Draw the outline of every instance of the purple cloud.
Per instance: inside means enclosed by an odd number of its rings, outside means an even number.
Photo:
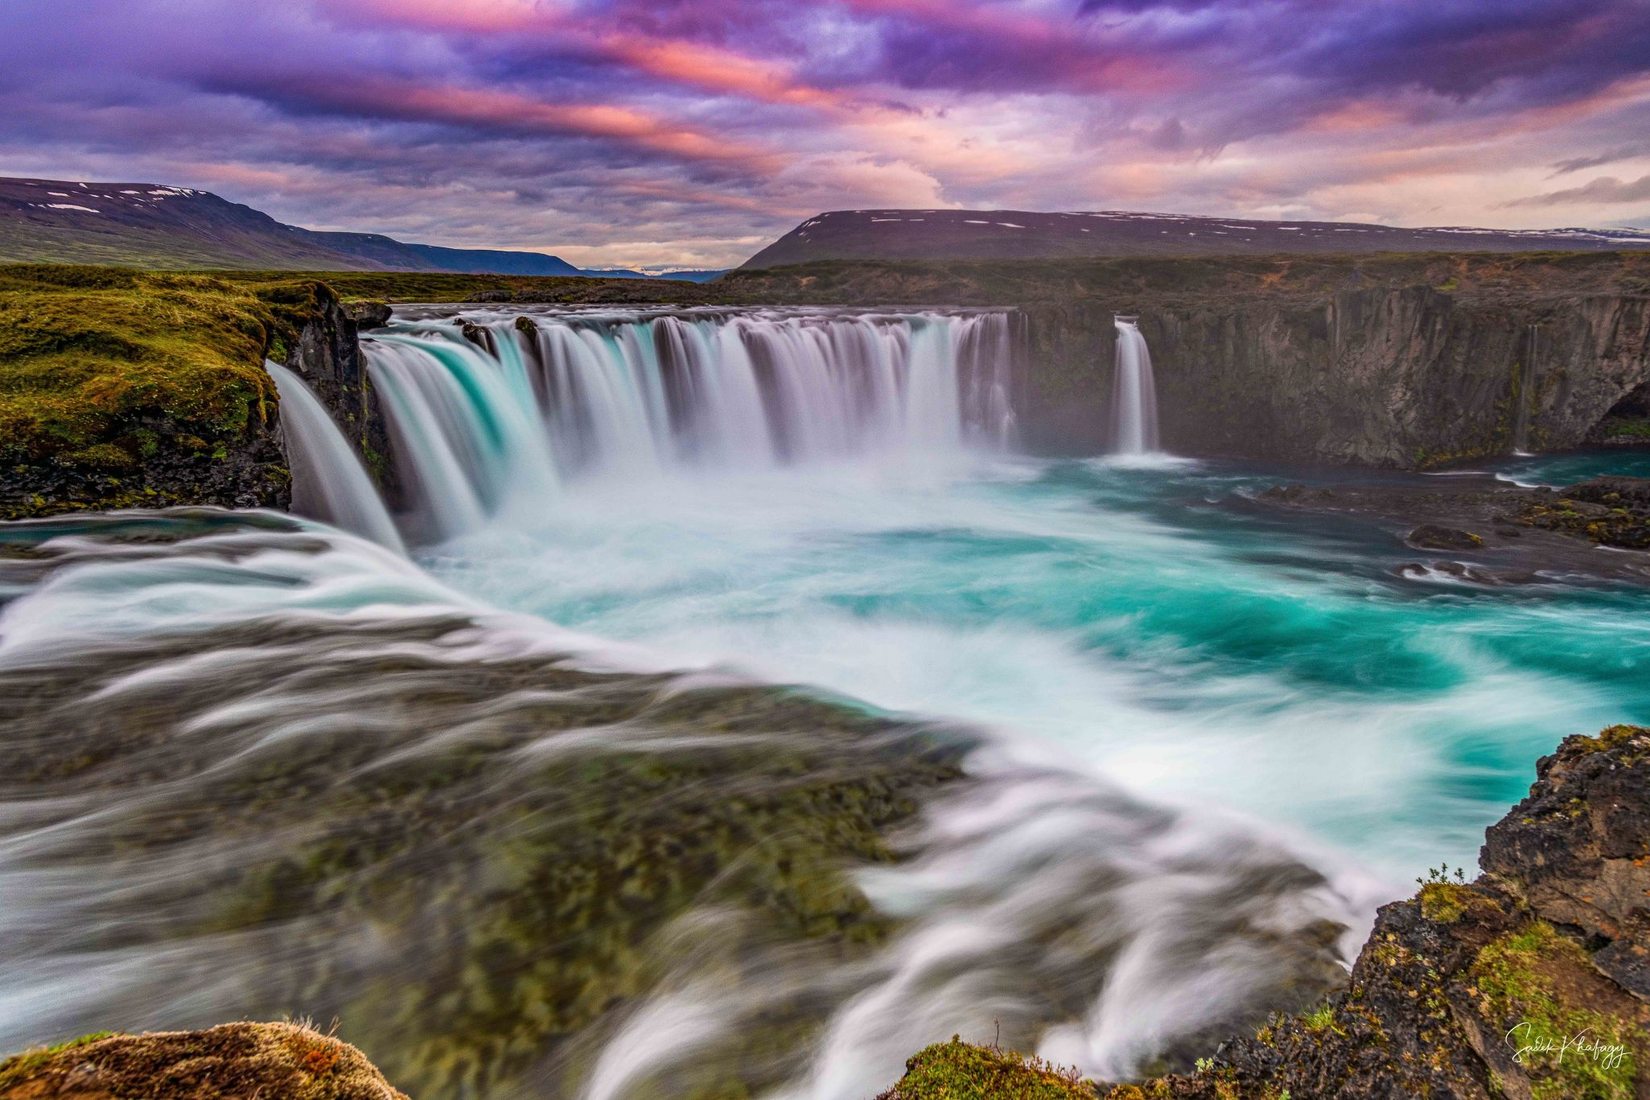
[[[1258,0],[841,0],[809,6],[773,0],[301,0],[280,4],[160,0],[11,0],[0,12],[0,173],[137,178],[210,188],[299,224],[381,231],[442,244],[547,248],[583,262],[728,264],[817,209],[871,206],[1135,207],[1259,216],[1381,218],[1417,223],[1543,218],[1610,221],[1650,168],[1642,121],[1650,107],[1650,14],[1638,0],[1503,0],[1496,2]],[[1618,175],[1531,197],[1535,180],[1613,162]]]

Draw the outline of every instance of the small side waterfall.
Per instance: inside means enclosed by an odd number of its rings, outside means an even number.
[[[403,543],[372,482],[327,411],[299,375],[280,365],[266,361],[265,367],[274,379],[280,399],[280,419],[289,443],[287,450],[293,481],[293,511],[365,537],[399,553],[406,553]]]
[[[1512,398],[1515,408],[1512,435],[1512,448],[1515,454],[1528,455],[1532,453],[1529,448],[1529,433],[1535,382],[1535,363],[1539,330],[1539,325],[1532,324],[1527,327],[1524,356],[1517,367]]]
[[[1012,445],[1017,427],[1011,399],[1013,350],[1008,313],[997,312],[848,313],[813,310],[611,312],[495,313],[476,323],[448,318],[408,321],[364,341],[372,382],[386,404],[400,470],[416,501],[411,523],[417,536],[445,539],[515,506],[538,508],[570,481],[603,477],[627,481],[701,469],[743,471],[796,463],[891,456],[906,463],[945,461],[969,448],[1002,449]]]
[[[1113,428],[1114,452],[1126,455],[1147,454],[1159,450],[1158,419],[1154,379],[1149,351],[1144,337],[1139,331],[1136,317],[1117,315],[1115,319],[1116,333],[1116,371],[1113,394]]]

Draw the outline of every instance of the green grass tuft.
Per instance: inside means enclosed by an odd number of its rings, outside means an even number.
[[[909,1060],[905,1077],[878,1100],[1095,1100],[1096,1090],[1074,1069],[1057,1066],[1033,1056],[963,1042],[956,1036],[949,1042],[928,1046]]]

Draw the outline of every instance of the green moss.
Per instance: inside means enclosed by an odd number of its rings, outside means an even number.
[[[1344,1035],[1345,1031],[1337,1022],[1336,1013],[1333,1005],[1325,1003],[1305,1014],[1300,1017],[1302,1024],[1308,1031],[1316,1033],[1327,1032]]]
[[[955,1036],[950,1042],[928,1046],[908,1061],[906,1075],[890,1090],[883,1094],[882,1100],[1095,1100],[1096,1090],[1074,1069],[1057,1066],[1036,1057],[962,1042]]]
[[[1470,973],[1486,1014],[1503,1027],[1522,1064],[1531,1077],[1534,1100],[1628,1100],[1635,1095],[1636,1062],[1634,1051],[1645,1039],[1625,1018],[1603,1013],[1584,1003],[1577,980],[1592,977],[1590,961],[1582,946],[1559,934],[1545,921],[1535,921],[1515,932],[1504,935],[1480,950]],[[1577,1049],[1580,1040],[1597,1046]]]
[[[69,466],[94,469],[128,469],[136,466],[137,462],[129,452],[111,443],[100,443],[91,445],[59,456],[60,461]]]
[[[99,1031],[50,1046],[35,1048],[0,1060],[0,1092],[15,1086],[31,1077],[61,1053],[105,1039],[115,1033],[107,1031]]]
[[[1420,909],[1424,918],[1435,923],[1452,924],[1469,910],[1476,894],[1468,887],[1457,883],[1439,882],[1430,882],[1422,886],[1419,895]]]
[[[1587,539],[1599,544],[1635,549],[1650,549],[1650,517],[1619,508],[1613,509],[1590,505],[1580,505],[1574,500],[1562,498],[1550,503],[1533,503],[1524,506],[1515,518],[1523,525],[1558,531]]]
[[[1650,442],[1650,418],[1638,418],[1610,417],[1602,422],[1596,432],[1601,438],[1619,440],[1624,439]]]
[[[235,439],[267,415],[275,396],[272,382],[261,363],[273,317],[252,292],[206,276],[149,275],[111,269],[0,266],[0,462],[33,462],[65,454],[81,465],[118,465],[110,446],[126,451],[126,462],[155,455],[163,438],[182,431],[201,439]]]
[[[1626,744],[1638,737],[1650,736],[1650,728],[1635,725],[1619,724],[1604,729],[1596,736],[1573,738],[1574,743],[1591,751],[1608,751]]]

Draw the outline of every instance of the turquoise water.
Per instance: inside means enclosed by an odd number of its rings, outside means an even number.
[[[1544,485],[1557,487],[1604,475],[1650,477],[1650,448],[1619,448],[1534,456],[1511,460],[1494,468],[1497,476],[1523,485]]]
[[[517,770],[561,736],[577,751],[683,751],[679,739],[650,740],[647,712],[539,737],[542,705],[584,706],[575,693],[488,679],[484,666],[567,656],[596,668],[690,670],[647,680],[661,694],[718,682],[695,668],[814,686],[868,706],[989,726],[963,784],[935,795],[897,837],[904,861],[853,870],[870,903],[901,922],[895,936],[851,965],[793,949],[758,912],[724,925],[714,907],[679,913],[649,950],[661,976],[599,1040],[600,1055],[563,1096],[619,1100],[686,1065],[739,1064],[744,1041],[797,1003],[817,1006],[821,1032],[770,1100],[861,1100],[896,1078],[911,1051],[954,1034],[1017,1044],[1106,1079],[1130,1075],[1187,1037],[1242,1032],[1300,991],[1326,988],[1362,942],[1370,913],[1429,866],[1473,867],[1483,830],[1525,792],[1537,759],[1566,734],[1650,716],[1650,590],[1573,582],[1490,588],[1399,575],[1416,554],[1380,523],[1272,510],[1252,498],[1275,482],[1349,477],[1162,459],[1062,461],[903,449],[858,461],[576,478],[552,493],[526,479],[492,521],[409,562],[386,548],[267,512],[68,518],[0,530],[15,552],[0,556],[0,669],[17,683],[81,685],[108,729],[179,707],[174,745],[205,760],[158,783],[135,752],[129,788],[82,787],[80,774],[14,795],[0,840],[0,962],[17,979],[0,994],[0,1036],[11,1046],[102,1026],[168,1027],[302,1009],[361,1030],[360,990],[428,981],[451,962],[452,941],[435,936],[451,895],[432,891],[394,949],[359,953],[360,939],[308,918],[201,937],[192,914],[222,864],[222,836],[165,831],[146,859],[121,858],[120,829],[212,790],[236,769],[269,768],[267,754],[363,737],[389,754],[335,778],[343,792],[384,765],[457,743],[494,746],[495,764],[536,793],[558,789]],[[474,828],[567,827],[559,811],[518,820],[518,788],[500,785],[478,800]],[[11,726],[44,739],[61,727],[50,691],[28,690]],[[293,1004],[286,983],[292,968],[326,974],[331,1002]],[[468,872],[473,851],[420,837],[431,870]],[[405,692],[460,689],[440,713],[406,713]],[[328,820],[328,798],[288,806],[295,828]],[[1337,955],[1304,929],[1342,926]],[[728,951],[703,952],[693,929],[725,939]],[[252,858],[285,858],[274,833]]]
[[[1439,860],[1471,868],[1485,828],[1525,793],[1537,760],[1567,734],[1650,717],[1650,593],[1629,587],[1536,585],[1494,590],[1400,578],[1395,567],[1415,557],[1392,532],[1360,521],[1271,513],[1246,499],[1278,474],[1209,463],[1072,461],[991,458],[918,469],[847,465],[574,487],[536,522],[493,527],[425,554],[422,562],[440,577],[492,603],[606,637],[641,642],[682,662],[820,686],[885,708],[958,718],[1000,729],[1016,753],[1060,759],[1155,799],[1235,811],[1339,850],[1398,884]]]

